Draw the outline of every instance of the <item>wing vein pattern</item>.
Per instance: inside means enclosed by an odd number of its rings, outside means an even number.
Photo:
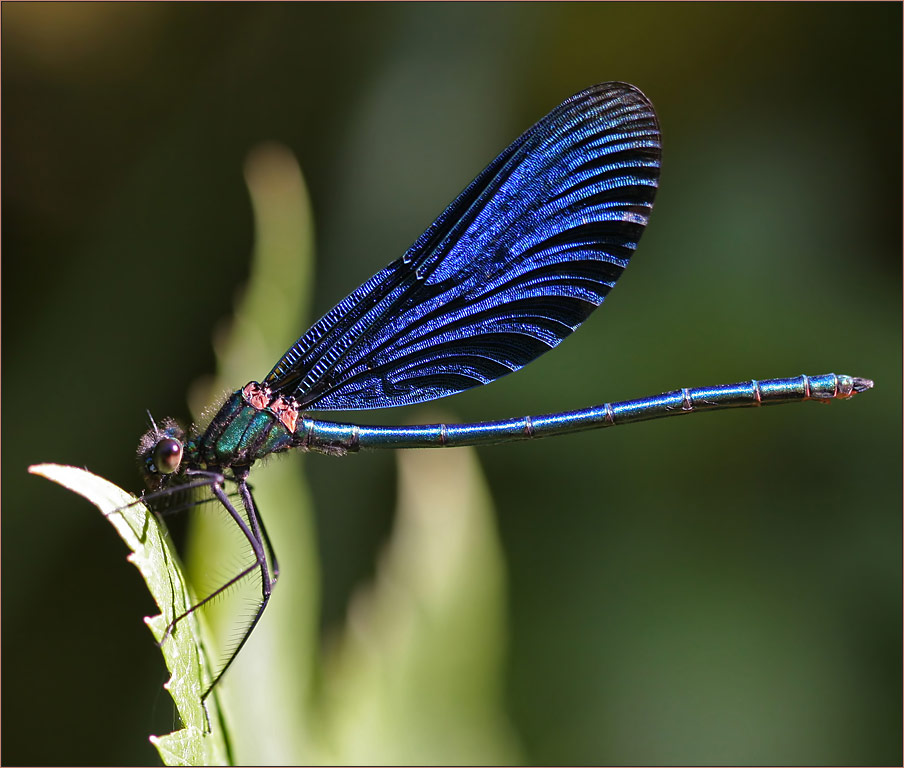
[[[649,219],[659,176],[661,137],[652,105],[638,89],[623,83],[605,83],[571,97],[515,140],[458,196],[407,252],[332,308],[285,353],[264,381],[275,393],[295,396],[303,410],[352,410],[407,405],[450,395],[515,371],[563,340],[600,304],[624,270]]]

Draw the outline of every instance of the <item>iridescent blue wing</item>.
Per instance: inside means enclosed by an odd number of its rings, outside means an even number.
[[[638,89],[623,83],[605,83],[569,98],[510,145],[476,178],[405,253],[334,307],[288,350],[264,381],[274,392],[294,395],[304,410],[344,410],[378,408],[416,403],[450,395],[515,371],[563,340],[602,302],[629,261],[649,217],[658,181],[661,149],[659,126],[652,105]]]

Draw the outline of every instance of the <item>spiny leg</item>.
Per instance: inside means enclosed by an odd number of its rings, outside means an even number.
[[[242,502],[250,525],[250,530],[241,516],[232,506],[223,490],[218,486],[213,487],[213,492],[234,518],[251,545],[256,558],[255,563],[203,601],[206,602],[258,567],[261,573],[261,601],[252,620],[245,630],[240,642],[231,652],[229,659],[217,674],[206,691],[201,696],[202,701],[207,697],[237,657],[262,616],[272,594],[272,590],[278,576],[278,564],[268,537],[264,528],[246,480],[249,468],[233,469]],[[268,550],[273,564],[273,576],[271,577],[264,546]]]
[[[107,517],[117,514],[136,506],[141,505],[148,506],[156,515],[161,516],[173,514],[186,510],[205,502],[205,500],[193,501],[181,506],[162,509],[152,509],[148,503],[159,499],[166,498],[194,489],[210,487],[216,483],[222,483],[225,479],[221,474],[207,472],[192,473],[200,475],[204,478],[195,480],[177,486],[164,488],[160,490],[147,493],[142,493],[140,497],[128,504],[105,513]]]
[[[190,491],[210,487],[216,483],[222,483],[230,479],[219,473],[200,471],[190,471],[186,474],[198,475],[203,479],[197,479],[178,485],[169,486],[156,491],[145,492],[129,503],[103,513],[108,518],[114,515],[122,515],[133,508],[143,506],[162,524],[163,520],[162,519],[217,500],[213,497],[200,499],[195,497]],[[142,542],[147,531],[147,521],[142,531],[132,530]],[[169,538],[169,529],[162,525],[162,534],[164,538]],[[182,497],[186,500],[174,505],[170,500]],[[167,500],[167,505],[151,504],[162,499]],[[233,497],[239,494],[237,490],[228,494]],[[127,521],[131,528],[131,523]]]
[[[168,518],[193,509],[203,507],[207,505],[217,503],[218,499],[212,496],[208,498],[193,499],[181,504],[162,508],[156,508],[152,511],[160,518]],[[233,491],[226,495],[234,502],[239,497],[237,491]]]
[[[262,560],[266,563],[262,546],[241,516],[236,510],[220,486],[213,483],[210,487],[212,492],[236,523],[251,546],[255,556],[255,561],[250,565],[197,603],[175,618],[168,626],[160,643],[161,645],[173,632],[178,622],[184,619],[241,580],[259,566]]]
[[[269,599],[275,579],[271,579],[255,507],[245,480],[247,469],[243,472],[238,472],[236,479],[240,496],[251,527],[233,505],[221,485],[223,475],[194,469],[190,474],[207,478],[202,482],[193,482],[184,487],[197,487],[208,486],[216,499],[226,510],[239,528],[251,547],[255,558],[253,563],[173,620],[168,626],[159,644],[162,645],[175,630],[178,623],[245,578],[257,568],[260,568],[262,580],[262,599],[253,620],[246,630],[239,644],[231,653],[230,657],[201,697],[203,701],[228,669],[249,637],[252,630],[259,620]],[[272,556],[272,548],[267,544]]]
[[[253,498],[251,486],[245,482],[243,477],[239,485],[239,493],[243,500],[246,510],[254,509],[254,514],[249,516],[256,533],[258,533],[257,528],[259,525],[259,534],[268,552],[272,566],[272,578],[271,587],[275,585],[278,579],[279,573],[279,567],[276,555],[264,523],[263,517],[257,513],[257,505]]]

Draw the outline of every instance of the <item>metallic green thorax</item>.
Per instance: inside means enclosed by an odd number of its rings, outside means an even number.
[[[284,451],[292,447],[294,433],[289,431],[277,412],[266,406],[259,407],[251,402],[247,386],[229,397],[195,445],[189,447],[196,449],[195,460],[203,466],[224,468],[228,467],[247,466],[271,453]]]

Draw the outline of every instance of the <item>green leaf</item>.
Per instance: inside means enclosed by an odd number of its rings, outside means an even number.
[[[505,601],[505,573],[490,494],[473,449],[446,451],[398,451],[398,505],[393,532],[379,560],[374,582],[359,590],[350,607],[348,621],[324,662],[321,718],[324,750],[318,760],[330,764],[429,765],[520,764],[518,740],[504,711]],[[441,418],[430,411],[427,419]]]
[[[144,618],[158,644],[173,618],[185,612],[193,603],[179,564],[157,520],[138,499],[106,480],[80,468],[51,464],[29,466],[29,472],[46,478],[81,495],[96,505],[132,551],[127,559],[138,568],[161,613],[153,617]],[[184,728],[168,735],[149,737],[166,765],[227,765],[227,753],[213,696],[202,704],[200,697],[207,687],[210,675],[198,620],[192,615],[182,621],[160,648],[171,677],[165,686],[173,698]]]

